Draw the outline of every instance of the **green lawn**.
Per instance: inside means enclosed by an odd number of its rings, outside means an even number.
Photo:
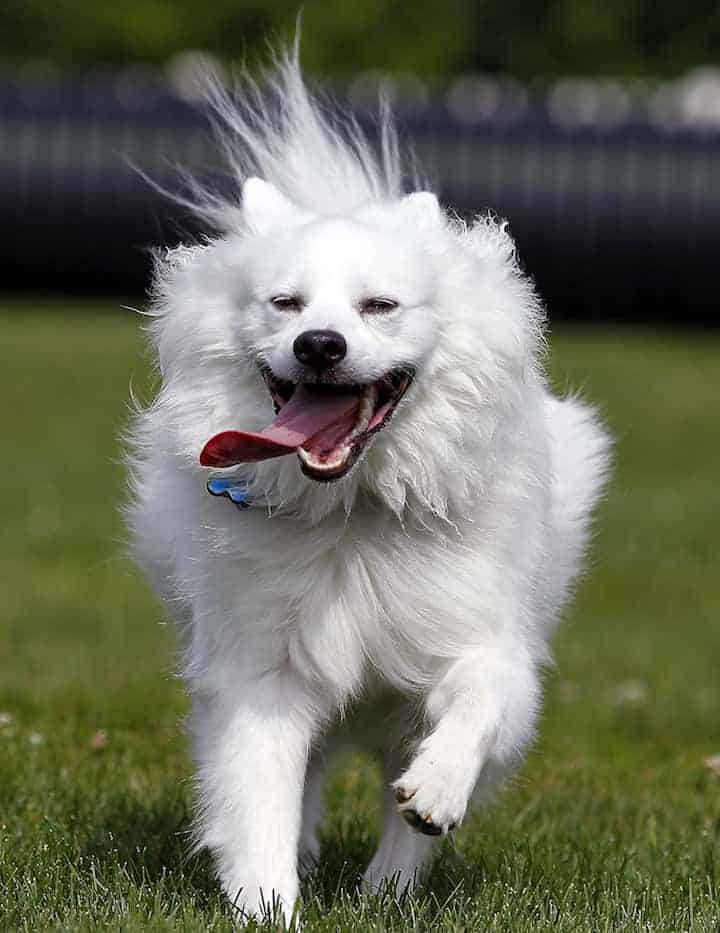
[[[395,904],[354,894],[354,883],[376,840],[378,774],[360,757],[334,778],[324,866],[306,889],[305,930],[574,931],[717,931],[720,927],[720,763],[714,771],[705,760],[720,753],[720,574],[717,563],[720,509],[720,336],[560,328],[553,336],[552,370],[559,386],[575,386],[601,405],[618,440],[618,471],[600,515],[590,572],[557,640],[557,670],[548,674],[548,699],[540,737],[521,775],[493,809],[474,817],[448,845],[432,876],[432,891]],[[148,363],[134,315],[116,309],[6,302],[0,309],[0,395],[2,399],[4,464],[0,497],[3,600],[0,606],[0,930],[230,930],[232,923],[205,859],[185,856],[192,788],[181,723],[185,705],[181,684],[173,676],[173,635],[135,570],[124,560],[118,512],[124,489],[116,436],[125,419],[129,380],[148,391]]]

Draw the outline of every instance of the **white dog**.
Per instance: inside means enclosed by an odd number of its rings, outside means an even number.
[[[224,142],[243,187],[238,204],[194,189],[194,207],[220,229],[217,238],[171,251],[157,263],[151,330],[163,380],[158,396],[133,424],[131,528],[138,557],[185,633],[184,675],[194,704],[191,722],[201,799],[197,840],[215,854],[221,885],[244,916],[258,915],[274,900],[288,918],[298,898],[298,869],[317,856],[316,828],[322,817],[323,764],[339,720],[350,734],[358,709],[382,692],[403,732],[378,711],[361,737],[384,749],[388,783],[384,834],[365,876],[368,886],[415,883],[437,840],[461,823],[474,789],[480,797],[517,763],[533,734],[550,636],[582,558],[591,510],[601,490],[608,461],[608,438],[587,405],[550,395],[543,372],[543,317],[531,284],[520,272],[505,225],[483,216],[468,228],[426,191],[402,193],[400,164],[390,123],[385,119],[379,160],[353,124],[329,118],[307,94],[293,55],[273,72],[269,99],[252,86],[240,105],[215,92],[214,104],[226,125]]]

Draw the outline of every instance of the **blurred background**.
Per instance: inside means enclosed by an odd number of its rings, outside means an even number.
[[[690,323],[715,322],[715,233],[720,217],[720,7],[712,0],[656,0],[543,0],[530,4],[516,0],[419,0],[411,6],[390,0],[342,1],[305,2],[302,56],[306,70],[370,123],[380,86],[394,102],[402,131],[446,200],[464,214],[489,209],[509,219],[525,266],[536,279],[554,317],[636,319]],[[284,0],[215,0],[201,13],[193,0],[120,0],[110,6],[76,1],[4,0],[0,19],[0,247],[4,258],[2,289],[69,293],[141,293],[148,281],[149,245],[168,244],[195,230],[193,222],[155,192],[131,169],[131,163],[172,188],[176,162],[208,176],[223,171],[198,102],[198,74],[205,61],[220,74],[267,59],[267,41],[292,37],[297,10]]]
[[[720,522],[720,333],[717,329],[717,234],[720,217],[720,6],[716,0],[355,0],[304,0],[302,57],[309,77],[352,107],[371,133],[378,88],[393,100],[401,132],[448,203],[465,215],[489,210],[508,219],[523,265],[538,283],[552,325],[548,370],[555,390],[577,389],[599,408],[616,440],[616,470],[599,514],[586,578],[556,640],[557,669],[547,672],[547,701],[537,743],[512,790],[458,835],[433,881],[437,896],[398,907],[358,901],[352,891],[377,839],[379,771],[362,757],[333,779],[324,868],[306,892],[307,931],[438,931],[716,933],[720,928],[720,576],[717,557]],[[220,75],[267,62],[268,42],[292,38],[297,7],[281,0],[158,0],[0,0],[0,385],[3,455],[0,509],[0,925],[7,930],[234,930],[206,861],[187,856],[193,793],[182,720],[188,705],[178,678],[175,636],[138,572],[126,561],[120,508],[127,489],[119,437],[129,417],[128,390],[148,400],[157,386],[138,314],[150,272],[149,248],[199,234],[196,222],[146,184],[129,163],[171,188],[176,162],[222,185],[228,183],[198,102],[198,72],[207,62]]]

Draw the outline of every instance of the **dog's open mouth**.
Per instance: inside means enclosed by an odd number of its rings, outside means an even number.
[[[361,454],[368,440],[388,423],[413,379],[414,373],[409,367],[400,367],[369,384],[345,384],[326,382],[301,383],[297,384],[278,379],[268,368],[263,369],[263,375],[276,409],[276,419],[260,433],[226,431],[216,435],[206,443],[199,460],[203,466],[225,467],[245,462],[255,462],[296,452],[305,475],[317,481],[332,481],[346,474]]]

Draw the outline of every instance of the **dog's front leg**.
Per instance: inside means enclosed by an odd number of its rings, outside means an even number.
[[[521,644],[503,645],[489,645],[481,652],[473,652],[449,665],[426,699],[425,708],[429,731],[419,746],[409,767],[393,785],[401,816],[415,829],[428,835],[444,835],[462,821],[472,792],[481,775],[489,785],[517,759],[531,737],[539,703],[539,686],[536,665]]]
[[[266,673],[196,703],[193,720],[202,804],[199,842],[215,854],[221,885],[242,916],[262,916],[273,904],[289,919],[298,895],[297,852],[305,774],[309,750],[316,727],[316,708],[294,676],[286,671]]]

